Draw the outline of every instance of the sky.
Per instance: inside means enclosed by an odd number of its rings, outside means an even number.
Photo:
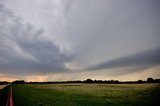
[[[110,80],[112,79],[125,81],[142,79],[145,80],[149,77],[156,78],[160,78],[160,10],[160,0],[0,0],[0,80],[4,81],[5,80],[10,81],[22,79],[29,81],[51,81],[74,80],[84,80],[88,78],[104,80]]]

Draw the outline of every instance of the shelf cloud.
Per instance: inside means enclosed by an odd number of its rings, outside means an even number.
[[[110,68],[125,67],[131,66],[132,68],[132,65],[135,69],[135,67],[142,68],[147,68],[160,65],[160,48],[155,48],[157,49],[153,49],[151,50],[145,51],[131,55],[118,58],[98,64],[88,67],[87,70],[95,70],[106,69]],[[139,70],[141,69],[136,69]]]
[[[31,24],[25,22],[18,17],[14,16],[12,12],[4,7],[1,3],[0,5],[0,23],[1,21],[0,28],[0,72],[7,73],[15,73],[19,74],[24,73],[45,73],[52,72],[65,71],[69,70],[65,67],[65,63],[70,61],[71,60],[71,56],[69,52],[61,50],[59,46],[55,44],[55,42],[46,38],[45,36],[45,32],[42,28],[38,29],[37,29]]]

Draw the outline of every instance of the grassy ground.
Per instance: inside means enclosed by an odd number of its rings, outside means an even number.
[[[9,90],[10,86],[9,84],[8,86],[6,86],[2,89],[0,89],[0,106],[6,106],[8,95]]]
[[[13,98],[15,106],[36,106],[40,105],[45,106],[96,106],[117,105],[146,105],[153,105],[156,103],[160,104],[159,99],[160,101],[160,84],[47,84],[40,85],[40,84],[29,85],[29,84],[20,85],[16,84],[18,85],[13,85]]]

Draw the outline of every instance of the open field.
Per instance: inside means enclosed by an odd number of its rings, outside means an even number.
[[[15,106],[36,106],[40,105],[47,106],[67,106],[65,105],[72,106],[94,106],[115,105],[149,105],[157,103],[155,102],[159,103],[160,97],[160,84],[29,84],[16,84],[18,85],[13,85],[13,98]]]
[[[0,85],[1,86],[0,93],[0,106],[6,106],[8,95],[9,90],[10,86],[11,85]]]

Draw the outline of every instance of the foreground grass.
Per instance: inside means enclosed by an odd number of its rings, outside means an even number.
[[[0,89],[0,106],[6,106],[8,96],[9,88],[10,90],[10,85],[8,85],[2,89]]]
[[[40,105],[45,106],[94,106],[118,105],[153,105],[156,103],[160,104],[159,102],[160,98],[160,84],[44,84],[42,85],[38,84],[30,85],[25,84],[23,85],[13,85],[13,98],[15,106],[36,106]]]

